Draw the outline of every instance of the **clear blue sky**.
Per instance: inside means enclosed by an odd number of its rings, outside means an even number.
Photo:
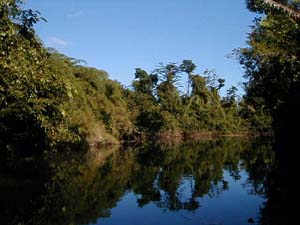
[[[37,32],[47,47],[53,47],[66,55],[87,61],[88,65],[94,67],[105,70],[109,73],[111,78],[119,81],[125,85],[130,85],[134,77],[134,70],[138,67],[151,71],[161,62],[180,62],[184,59],[192,59],[197,66],[197,72],[201,73],[206,69],[216,69],[217,74],[226,79],[226,89],[231,85],[236,85],[243,80],[243,70],[236,60],[226,58],[227,54],[231,53],[234,48],[246,46],[246,38],[255,15],[246,10],[244,0],[221,0],[217,1],[207,0],[27,0],[25,7],[39,10],[49,23],[41,23],[36,26]]]

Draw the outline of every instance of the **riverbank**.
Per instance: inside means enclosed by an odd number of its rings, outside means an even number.
[[[209,131],[201,132],[181,132],[177,131],[173,132],[169,131],[167,132],[160,132],[153,134],[137,133],[129,138],[124,140],[108,139],[101,139],[101,141],[91,143],[89,146],[92,148],[104,147],[113,146],[117,146],[128,143],[137,143],[150,141],[165,142],[170,142],[174,143],[183,141],[194,140],[208,140],[221,138],[232,137],[244,138],[248,139],[262,137],[271,137],[274,135],[272,131],[264,132],[249,132],[229,133]]]

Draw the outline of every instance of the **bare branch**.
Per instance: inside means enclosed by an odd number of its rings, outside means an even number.
[[[271,7],[281,10],[286,13],[294,19],[298,21],[300,21],[300,12],[293,9],[281,3],[279,3],[273,0],[263,0],[264,3]]]

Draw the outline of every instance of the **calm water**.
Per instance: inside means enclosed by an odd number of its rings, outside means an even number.
[[[196,142],[187,142],[179,144],[150,144],[122,149],[110,149],[92,150],[89,154],[77,153],[67,153],[62,157],[52,157],[47,160],[25,160],[14,170],[2,170],[0,180],[0,218],[1,224],[88,224],[114,225],[204,225],[221,224],[225,225],[261,224],[264,219],[263,209],[268,200],[266,190],[266,180],[273,167],[273,155],[270,142],[255,140],[226,139]]]

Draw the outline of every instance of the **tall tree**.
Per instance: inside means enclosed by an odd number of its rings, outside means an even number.
[[[133,83],[133,87],[135,91],[146,94],[152,96],[153,96],[154,92],[154,89],[158,81],[158,79],[157,74],[151,74],[149,75],[146,71],[139,68],[136,68],[135,76],[135,80]]]
[[[195,69],[196,69],[196,65],[191,61],[193,60],[183,60],[181,65],[179,66],[181,70],[187,74],[188,76],[188,83],[187,92],[187,96],[190,96],[190,87],[192,82],[191,78],[192,80],[192,74]]]
[[[294,179],[297,175],[298,163],[298,150],[294,147],[299,145],[299,135],[297,131],[300,126],[299,110],[300,106],[300,29],[299,10],[300,4],[299,0],[266,1],[253,1],[248,0],[247,3],[250,10],[266,14],[257,19],[249,38],[249,47],[245,49],[241,49],[241,55],[240,59],[246,70],[246,76],[250,79],[246,91],[246,98],[248,102],[259,102],[253,105],[264,105],[274,118],[273,127],[275,131],[276,143],[275,147],[278,164],[278,171],[270,176],[270,187],[268,190],[269,201],[267,204],[269,208],[265,210],[271,217],[266,219],[262,224],[291,224],[297,219],[297,215],[293,211],[294,197],[298,191],[294,184]],[[253,4],[256,2],[266,4]],[[253,111],[256,112],[258,107]]]
[[[177,64],[173,63],[170,63],[166,65],[160,65],[160,67],[154,71],[159,76],[162,81],[159,85],[158,84],[157,91],[158,99],[161,105],[162,109],[167,111],[171,113],[172,114],[178,114],[180,110],[181,102],[181,100],[179,92],[176,85],[179,79],[179,75],[181,71]]]
[[[275,114],[284,102],[286,97],[290,90],[295,88],[299,84],[300,62],[299,54],[300,52],[300,38],[299,40],[300,31],[299,27],[300,21],[298,22],[289,17],[285,12],[264,11],[269,13],[265,18],[257,18],[255,25],[248,39],[249,47],[241,49],[239,57],[241,64],[244,65],[246,72],[245,76],[249,78],[246,90],[248,100],[254,102],[267,105],[267,109],[274,114]],[[254,10],[259,10],[250,6],[255,3],[252,1],[248,1],[249,9]],[[260,10],[264,9],[267,10],[266,8],[260,8]],[[292,0],[290,8],[294,1]]]

